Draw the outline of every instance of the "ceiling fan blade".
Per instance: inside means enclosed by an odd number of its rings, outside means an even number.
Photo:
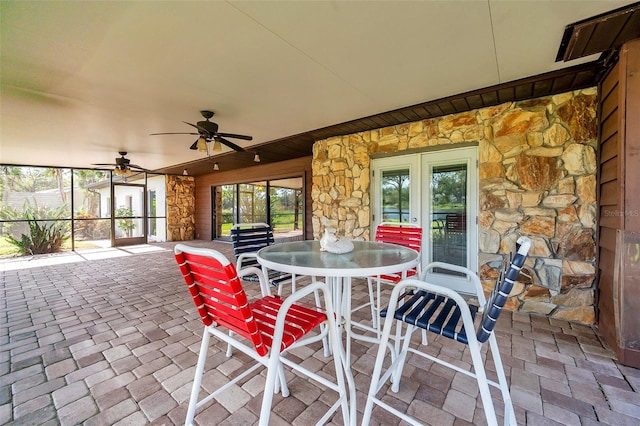
[[[150,170],[137,165],[131,164],[130,163],[129,168],[139,170],[139,171],[150,172]]]
[[[199,131],[201,130],[197,125],[184,121],[182,121],[182,122],[199,130]]]
[[[240,135],[239,134],[223,133],[218,132],[217,134],[218,136],[227,137],[236,138],[244,140],[251,140],[253,139],[252,136]]]
[[[153,133],[149,135],[199,135],[199,133],[195,133],[177,132],[168,132],[163,133]]]
[[[91,165],[98,166],[118,166],[118,164],[110,163],[94,163]]]
[[[245,149],[237,145],[230,141],[229,141],[217,134],[214,138],[216,140],[236,151],[243,152]]]
[[[193,150],[197,150],[198,149],[197,144],[198,146],[198,140],[200,139],[197,140],[191,145],[189,149]]]

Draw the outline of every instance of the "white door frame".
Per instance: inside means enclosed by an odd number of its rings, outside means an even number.
[[[381,179],[384,171],[408,168],[410,177],[410,221],[424,228],[423,239],[422,264],[425,265],[432,261],[433,251],[431,245],[431,190],[430,186],[431,172],[434,166],[441,166],[451,164],[467,164],[467,192],[466,196],[467,216],[467,267],[477,272],[478,268],[478,219],[479,200],[477,156],[477,146],[472,146],[419,153],[372,159],[371,167],[372,175],[371,198],[372,224],[371,239],[375,238],[375,230],[378,224],[383,222],[381,203]]]

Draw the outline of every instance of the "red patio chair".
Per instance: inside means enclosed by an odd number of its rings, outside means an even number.
[[[337,393],[337,400],[324,414],[319,423],[326,422],[341,407],[344,424],[349,424],[349,403],[353,404],[351,412],[355,413],[355,387],[349,371],[344,368],[344,350],[337,339],[336,324],[333,315],[326,313],[333,312],[329,291],[324,283],[314,282],[285,299],[268,294],[250,303],[241,283],[239,276],[250,273],[259,275],[263,289],[268,286],[260,269],[253,267],[245,268],[240,275],[234,265],[222,254],[212,249],[190,247],[179,243],[175,248],[175,257],[204,326],[203,336],[186,418],[186,425],[192,425],[196,410],[221,393],[261,367],[267,367],[267,372],[259,421],[259,425],[268,425],[273,395],[279,391],[286,397],[290,394],[285,380],[283,366],[287,366],[297,372],[305,375]],[[209,342],[212,335],[252,358],[256,363],[198,402]],[[285,355],[293,349],[322,340],[327,334],[331,340],[335,370],[335,381],[328,380],[326,370],[321,376],[304,367]],[[314,306],[304,306],[295,302],[319,290],[324,298],[326,312]]]
[[[375,241],[380,242],[395,244],[410,248],[420,253],[422,245],[422,228],[414,224],[406,223],[399,223],[383,222],[378,225],[376,229]],[[415,276],[419,276],[420,270],[420,263],[415,267],[403,273],[398,272],[393,274],[376,276],[367,278],[369,295],[369,302],[352,309],[355,311],[367,306],[371,307],[372,322],[373,328],[379,337],[380,331],[380,322],[379,317],[381,302],[380,303],[381,287],[382,284],[387,284],[394,285],[404,278],[409,278]],[[374,295],[373,284],[374,279],[376,282],[376,290]],[[361,323],[356,325],[366,329]]]

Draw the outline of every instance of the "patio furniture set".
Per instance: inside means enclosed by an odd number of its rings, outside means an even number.
[[[477,383],[488,425],[499,424],[489,387],[497,387],[502,398],[504,424],[517,424],[496,338],[492,330],[524,263],[531,243],[525,236],[519,238],[513,251],[504,262],[492,292],[486,297],[479,279],[475,273],[461,266],[438,262],[420,268],[422,229],[416,226],[384,223],[378,226],[375,241],[354,241],[353,252],[338,254],[321,251],[319,241],[299,241],[275,244],[270,225],[259,223],[234,227],[232,234],[236,263],[232,262],[217,250],[180,244],[174,246],[175,257],[204,327],[199,355],[185,424],[193,424],[197,409],[261,367],[267,370],[259,421],[260,425],[268,425],[274,394],[289,395],[285,367],[308,377],[334,393],[333,402],[317,422],[322,425],[338,414],[345,425],[368,424],[374,407],[385,410],[411,424],[422,424],[427,420],[386,403],[385,392],[398,392],[402,384],[402,373],[408,354],[415,354],[472,377]],[[200,398],[207,354],[212,336],[228,344],[227,357],[236,351],[253,360],[253,365],[205,397]],[[350,368],[351,339],[362,340],[379,345],[362,419],[357,419],[355,385]],[[468,345],[473,363],[472,372],[424,352],[431,332]],[[322,341],[327,355],[333,358],[333,371],[314,372],[306,366],[304,356],[296,355],[296,349]],[[366,278],[369,303],[351,307],[351,293],[361,289],[351,284],[354,277]],[[259,283],[262,297],[251,300],[243,288],[242,280]],[[352,322],[351,313],[366,307],[371,309],[371,323]],[[498,381],[488,380],[483,353],[490,354]],[[381,300],[381,285],[393,285],[389,300]],[[311,283],[296,289],[296,276],[312,277]],[[291,294],[285,298],[281,294],[284,283],[292,283]],[[456,284],[443,285],[447,276],[456,276]],[[412,339],[413,333],[420,330],[422,339]],[[488,343],[489,351],[483,351],[483,343]],[[429,278],[438,275],[437,285]],[[272,295],[271,288],[277,288],[277,295]],[[478,303],[469,303],[469,295]]]

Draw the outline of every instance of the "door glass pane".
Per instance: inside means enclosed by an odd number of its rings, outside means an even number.
[[[451,263],[462,266],[467,266],[467,164],[462,164],[442,166],[433,166],[431,170],[431,226],[433,257],[433,261],[439,261]]]
[[[145,194],[143,186],[114,185],[114,192],[115,196],[114,207],[115,229],[115,239],[145,237],[144,227],[144,217],[145,219],[144,200]]]
[[[302,192],[303,180],[300,176],[296,178],[274,180],[269,182],[270,218],[272,228],[276,238],[295,238],[302,237],[304,216],[303,215],[303,194]]]
[[[382,171],[381,181],[382,201],[382,222],[401,222],[405,223],[410,221],[410,192],[409,188],[410,180],[410,171],[407,167],[406,169],[390,170]]]
[[[215,206],[220,208],[220,211],[215,211],[215,220],[219,222],[219,226],[216,221],[216,227],[219,232],[215,235],[218,237],[225,236],[230,237],[230,232],[231,228],[236,222],[237,213],[236,212],[237,203],[236,198],[236,185],[232,184],[233,185],[222,185],[220,188],[220,192],[221,200],[219,204],[216,202]]]
[[[166,231],[166,180],[164,175],[157,175],[147,174],[147,205],[148,227],[148,240],[155,242],[163,242],[167,240]]]
[[[74,193],[74,248],[78,250],[86,248],[107,247],[111,246],[111,229],[109,205],[110,195],[110,172],[106,171],[82,169],[77,169],[73,171]]]
[[[239,223],[267,222],[266,186],[264,182],[257,183],[241,184],[239,186]]]

